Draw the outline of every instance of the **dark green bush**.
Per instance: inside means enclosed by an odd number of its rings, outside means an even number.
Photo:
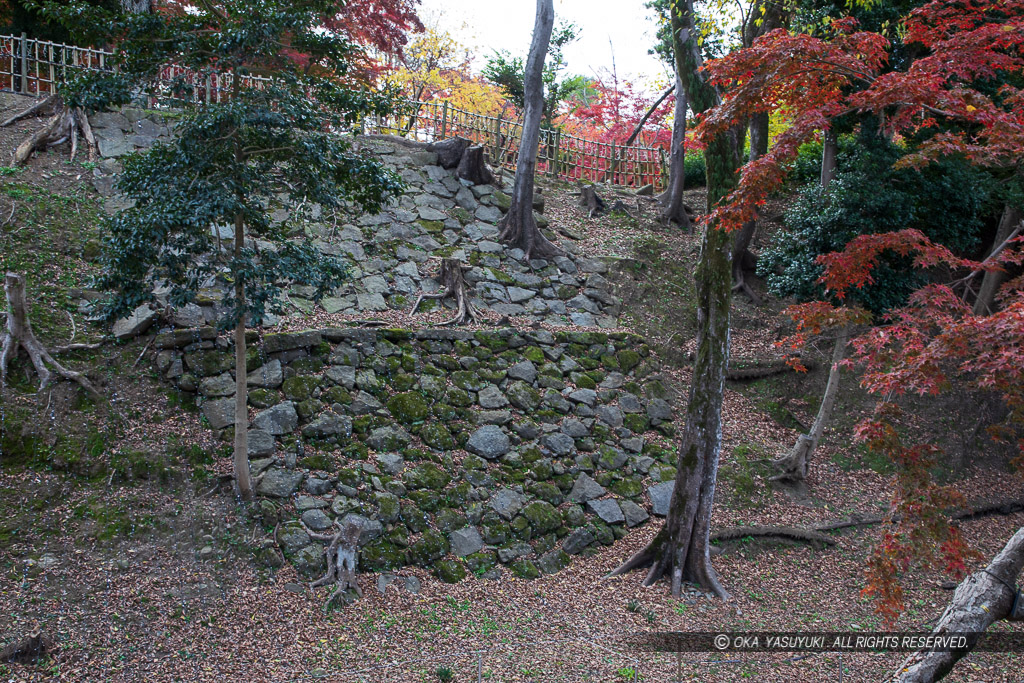
[[[784,214],[785,230],[778,233],[771,244],[761,255],[757,272],[767,279],[770,291],[778,297],[793,296],[802,301],[823,299],[824,290],[818,279],[823,272],[816,256],[840,250],[856,236],[915,228],[959,254],[967,254],[977,248],[986,213],[991,211],[992,178],[960,160],[946,159],[919,170],[893,168],[902,150],[884,141],[862,135],[841,145],[837,175],[824,193],[819,186],[820,157],[816,169],[812,167],[813,146],[797,160],[796,172],[810,179]],[[907,295],[924,282],[924,275],[913,270],[908,259],[885,255],[873,274],[875,283],[855,293],[861,304],[878,314],[905,302]]]
[[[706,184],[706,166],[704,156],[702,152],[686,154],[684,158],[684,188],[704,187]]]

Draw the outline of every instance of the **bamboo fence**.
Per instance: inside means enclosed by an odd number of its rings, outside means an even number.
[[[666,185],[668,171],[664,150],[657,147],[623,146],[573,135],[557,129],[540,129],[537,174],[572,181],[601,182],[637,188],[649,184],[660,190]],[[397,115],[363,121],[362,132],[390,134],[434,142],[459,135],[483,146],[492,165],[515,170],[523,123],[498,116],[489,116],[457,108],[447,101],[428,101],[404,100]],[[15,92],[40,97],[57,91],[62,83],[86,71],[104,71],[113,69],[113,51],[32,39],[22,35],[0,35],[0,87]],[[158,76],[159,90],[144,103],[148,107],[173,107],[175,101],[218,102],[225,100],[232,86],[232,74],[200,73],[170,64]],[[244,77],[245,87],[258,87],[269,78]]]

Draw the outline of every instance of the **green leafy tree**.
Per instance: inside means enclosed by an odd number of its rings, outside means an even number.
[[[353,206],[373,213],[403,189],[400,180],[379,162],[354,150],[345,132],[366,115],[389,112],[389,100],[349,88],[343,83],[356,50],[346,39],[320,28],[337,10],[337,0],[202,0],[185,11],[140,15],[111,12],[80,2],[46,4],[47,12],[79,33],[80,40],[118,43],[117,72],[89,75],[67,85],[68,104],[94,110],[129,102],[142,94],[172,95],[181,112],[173,139],[126,159],[119,187],[134,205],[113,217],[106,240],[100,284],[114,293],[105,311],[108,317],[116,317],[153,298],[153,284],[167,284],[170,302],[177,307],[192,301],[201,285],[215,279],[224,285],[222,329],[234,329],[235,371],[234,465],[239,494],[248,499],[252,494],[247,455],[246,325],[261,325],[267,313],[277,310],[281,288],[295,282],[314,286],[319,297],[336,286],[345,273],[341,262],[325,257],[301,239],[290,239],[286,225],[272,221],[269,213],[277,202],[293,205],[303,202],[327,208]],[[155,76],[170,62],[202,75],[217,72],[227,86],[222,98],[209,101],[184,78],[160,89]]]
[[[542,78],[544,92],[542,116],[542,125],[551,129],[560,104],[579,94],[586,94],[588,86],[587,79],[579,75],[563,77],[562,73],[566,65],[563,54],[564,47],[577,39],[579,30],[575,25],[563,22],[553,30],[547,51]],[[516,108],[522,111],[526,109],[525,86],[526,64],[523,57],[513,57],[508,51],[496,51],[488,60],[483,72],[485,78],[499,87]]]

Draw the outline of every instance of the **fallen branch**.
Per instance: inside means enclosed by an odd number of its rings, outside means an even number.
[[[748,537],[759,538],[769,538],[782,539],[803,542],[813,545],[836,545],[836,540],[829,536],[816,530],[794,527],[750,526],[746,527],[733,527],[713,532],[710,536],[710,541],[720,541],[737,540]]]

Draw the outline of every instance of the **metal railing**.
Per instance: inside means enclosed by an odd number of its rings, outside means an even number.
[[[573,135],[557,129],[542,128],[538,151],[538,174],[571,181],[605,182],[616,185],[639,187],[650,184],[661,190],[667,183],[668,166],[662,147],[623,146]],[[498,116],[489,116],[454,107],[450,102],[405,100],[403,114],[363,121],[363,132],[386,133],[432,141],[461,136],[483,146],[492,165],[515,169],[523,123]],[[23,35],[0,35],[0,87],[37,97],[56,92],[62,82],[82,71],[106,71],[114,68],[113,51],[33,39]],[[173,106],[174,101],[219,102],[229,97],[234,75],[211,72],[196,72],[177,65],[169,65],[159,73],[157,92],[147,97],[146,106]],[[271,79],[247,75],[243,80],[244,87],[257,87]]]

